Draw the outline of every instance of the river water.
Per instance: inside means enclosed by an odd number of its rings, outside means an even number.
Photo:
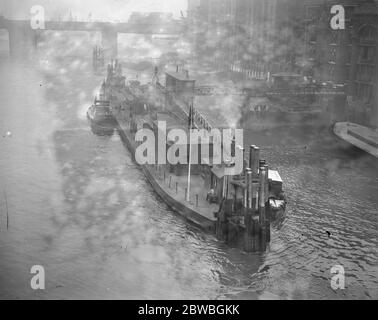
[[[262,153],[272,167],[281,173],[289,202],[286,220],[272,229],[272,240],[269,250],[262,254],[247,254],[219,243],[213,236],[195,228],[169,209],[156,195],[122,144],[117,134],[99,136],[92,133],[84,115],[102,78],[94,75],[85,60],[72,58],[53,58],[19,62],[2,56],[0,62],[0,134],[0,299],[75,299],[96,298],[113,299],[314,299],[363,299],[378,298],[378,170],[374,159],[327,144],[268,145],[253,133],[245,133],[246,144],[255,143],[262,147]],[[31,290],[32,265],[43,265],[46,273],[46,290]],[[345,267],[345,290],[331,289],[331,268],[334,264]]]

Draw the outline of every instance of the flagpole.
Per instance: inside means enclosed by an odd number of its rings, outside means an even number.
[[[188,170],[187,189],[186,197],[186,201],[189,202],[190,200],[190,186],[191,168],[191,136],[192,122],[193,106],[193,102],[192,100],[189,111],[189,155]]]

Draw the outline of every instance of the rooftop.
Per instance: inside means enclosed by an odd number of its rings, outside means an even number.
[[[181,69],[177,71],[171,70],[166,71],[166,74],[169,75],[174,78],[181,81],[195,81],[195,79],[190,78],[189,71],[184,69]]]

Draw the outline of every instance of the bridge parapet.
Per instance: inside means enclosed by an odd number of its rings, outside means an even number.
[[[176,34],[180,33],[182,24],[179,21],[155,24],[143,23],[116,22],[116,23],[111,22],[93,21],[45,21],[45,26],[44,30],[78,31],[89,31],[87,32],[96,31],[111,30],[118,33],[164,34]],[[9,29],[15,26],[31,29],[31,25],[29,20],[9,20],[0,15],[0,27]]]
[[[29,20],[10,20],[0,15],[0,28],[8,29],[9,35],[10,46],[11,55],[29,55],[31,49],[36,46],[36,34],[45,30],[70,31],[101,32],[104,49],[111,53],[109,58],[115,58],[117,55],[117,33],[123,33],[150,34],[164,34],[169,35],[181,33],[181,23],[177,21],[156,24],[120,22],[115,23],[94,21],[95,22],[75,21],[45,21],[45,28],[42,30],[33,30]]]

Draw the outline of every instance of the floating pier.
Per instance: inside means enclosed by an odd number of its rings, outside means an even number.
[[[353,123],[347,122],[336,122],[333,127],[333,131],[336,136],[354,146],[378,158],[378,131],[364,126]]]

